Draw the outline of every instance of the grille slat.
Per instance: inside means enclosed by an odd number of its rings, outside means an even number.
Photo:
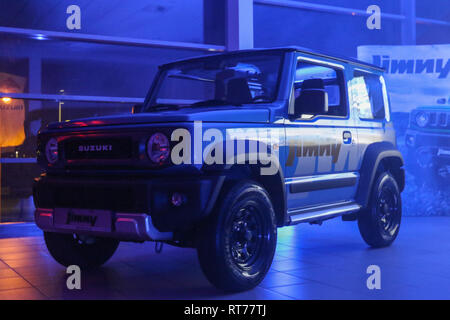
[[[439,112],[433,111],[435,112],[430,112],[428,113],[429,117],[429,121],[427,127],[434,128],[450,128],[450,112]]]

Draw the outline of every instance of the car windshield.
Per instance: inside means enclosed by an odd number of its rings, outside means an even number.
[[[146,110],[150,111],[163,108],[167,109],[184,107],[232,105],[254,104],[271,102],[276,99],[282,57],[282,53],[248,53],[233,55],[218,55],[174,64],[162,71],[148,104]]]

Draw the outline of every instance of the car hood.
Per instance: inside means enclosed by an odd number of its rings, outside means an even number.
[[[270,107],[250,106],[252,107],[242,107],[220,108],[216,107],[202,108],[182,108],[178,110],[162,111],[157,112],[133,114],[129,113],[110,116],[96,117],[79,119],[49,124],[48,129],[89,127],[96,126],[121,125],[126,124],[166,123],[171,122],[191,122],[195,121],[210,122],[234,122],[265,123],[269,122],[270,118]]]

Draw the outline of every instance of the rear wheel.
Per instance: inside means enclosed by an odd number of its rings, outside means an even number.
[[[51,255],[56,261],[64,266],[77,265],[81,268],[95,268],[101,266],[108,260],[109,260],[116,250],[119,244],[118,240],[106,238],[101,238],[91,237],[73,234],[64,234],[60,233],[44,232],[44,237],[46,245]]]
[[[211,283],[222,290],[234,292],[252,289],[262,281],[271,265],[275,251],[277,234],[274,211],[268,194],[262,187],[254,183],[240,183],[231,188],[215,212],[203,227],[198,245],[198,256],[202,270]]]
[[[383,172],[378,177],[373,187],[368,208],[360,213],[358,219],[358,225],[361,234],[366,243],[373,247],[382,247],[389,246],[397,237],[400,227],[402,209],[401,202],[401,197],[398,185],[396,181],[391,174],[387,172]]]

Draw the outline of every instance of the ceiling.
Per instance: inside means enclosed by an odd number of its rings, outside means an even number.
[[[111,35],[125,37],[160,40],[194,42],[203,43],[203,0],[135,0],[131,1],[115,0],[38,0],[0,0],[0,25],[3,26],[58,31],[79,32],[91,34]],[[66,12],[67,7],[73,4],[79,5],[81,12],[81,30],[68,30],[66,26],[66,19],[70,16]]]

